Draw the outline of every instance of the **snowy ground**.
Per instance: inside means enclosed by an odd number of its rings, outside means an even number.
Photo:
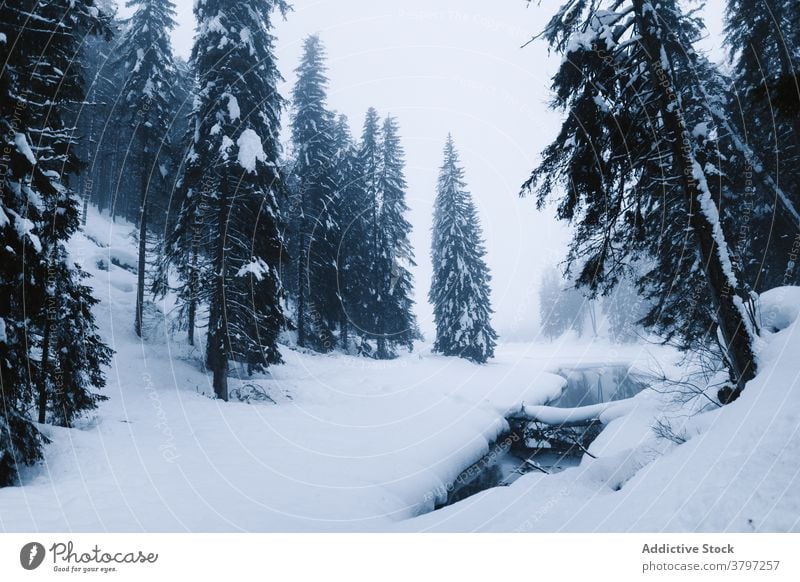
[[[651,424],[664,399],[646,392],[636,398],[635,412],[613,421],[591,448],[598,459],[586,458],[580,466],[555,475],[528,474],[509,487],[492,489],[447,508],[426,514],[460,472],[485,454],[489,444],[505,427],[504,414],[523,403],[536,405],[558,393],[564,380],[548,371],[565,364],[625,362],[647,370],[655,353],[663,362],[673,354],[650,347],[617,348],[598,343],[501,344],[497,358],[485,367],[433,355],[425,348],[387,363],[339,355],[311,355],[284,348],[285,365],[273,368],[267,377],[231,382],[232,389],[249,383],[259,385],[276,403],[224,403],[211,399],[209,380],[200,367],[199,354],[155,329],[143,343],[132,332],[135,277],[124,265],[135,265],[127,228],[94,216],[86,233],[75,237],[73,257],[94,275],[98,324],[116,353],[101,409],[75,430],[43,427],[51,440],[44,463],[27,471],[22,487],[0,489],[0,531],[364,531],[387,530],[509,531],[680,530],[797,530],[800,513],[800,389],[797,365],[787,355],[800,351],[800,336],[794,323],[764,343],[764,371],[737,403],[722,410],[682,420],[681,426],[689,441],[681,447],[653,436]],[[793,315],[782,309],[778,324],[789,325]]]
[[[762,319],[769,327],[784,328],[773,334],[767,331],[759,353],[760,372],[737,401],[726,407],[681,419],[681,435],[688,440],[679,446],[653,436],[649,419],[646,402],[662,400],[646,392],[635,398],[643,403],[638,413],[612,421],[590,448],[598,459],[584,458],[581,466],[553,475],[533,473],[524,476],[509,487],[488,490],[452,506],[402,524],[404,531],[585,531],[709,531],[713,532],[800,531],[800,365],[796,362],[800,349],[800,288],[778,288],[762,296]],[[663,401],[656,408],[664,412]]]

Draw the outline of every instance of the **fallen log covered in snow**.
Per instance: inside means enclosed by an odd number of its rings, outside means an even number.
[[[573,408],[562,408],[543,405],[531,405],[521,404],[519,408],[510,412],[506,417],[510,420],[521,420],[561,426],[572,426],[583,425],[597,420],[605,425],[612,420],[628,413],[635,405],[632,398]]]

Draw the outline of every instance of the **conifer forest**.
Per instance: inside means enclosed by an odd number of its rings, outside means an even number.
[[[5,0],[0,9],[0,532],[634,532],[799,532],[800,522],[800,10],[796,0],[616,0],[386,2],[286,0]]]

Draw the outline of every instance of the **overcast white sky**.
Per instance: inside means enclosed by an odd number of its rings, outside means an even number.
[[[519,187],[536,164],[540,150],[557,134],[561,115],[548,110],[550,77],[560,61],[558,56],[549,57],[541,41],[521,50],[520,46],[544,25],[557,2],[546,1],[543,8],[520,0],[405,0],[398,2],[367,0],[294,0],[294,11],[276,27],[279,67],[287,82],[282,94],[288,97],[304,36],[318,32],[327,47],[330,83],[329,106],[349,116],[354,134],[359,136],[365,110],[370,106],[398,117],[407,157],[408,197],[418,267],[415,272],[417,311],[423,332],[432,340],[433,324],[427,297],[431,270],[429,258],[431,216],[437,175],[446,133],[452,132],[465,167],[467,180],[476,202],[483,225],[492,277],[496,329],[505,341],[533,339],[538,326],[536,290],[543,268],[561,261],[568,236],[566,227],[552,220],[552,211],[537,212],[533,199],[518,199]],[[193,36],[192,0],[175,0],[180,25],[173,42],[176,53],[188,58]],[[709,28],[717,34],[721,25],[721,0],[710,0]],[[705,46],[718,44],[712,39]]]

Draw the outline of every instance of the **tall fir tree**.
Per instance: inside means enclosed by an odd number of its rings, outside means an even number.
[[[350,348],[350,336],[351,326],[358,337],[358,325],[354,326],[350,319],[359,312],[358,303],[367,285],[365,278],[367,273],[362,259],[367,241],[365,216],[364,212],[365,204],[364,190],[361,186],[361,174],[357,146],[354,142],[346,115],[339,115],[334,126],[333,135],[335,146],[334,169],[334,179],[336,186],[336,194],[335,199],[339,221],[338,236],[335,246],[337,282],[337,291],[339,299],[339,344],[341,349],[347,352]]]
[[[110,36],[91,36],[84,39],[81,57],[85,81],[86,99],[75,111],[74,125],[77,133],[80,137],[76,146],[78,156],[84,161],[86,168],[77,175],[69,177],[75,180],[76,190],[83,198],[82,224],[86,225],[89,205],[95,196],[98,165],[99,139],[102,134],[104,116],[101,111],[109,80],[106,74],[100,72],[109,59],[109,49],[112,45],[114,33],[114,17],[117,11],[117,4],[111,0],[96,0],[95,4],[105,15],[109,24]]]
[[[347,225],[344,229],[343,245],[350,247],[351,260],[343,274],[346,292],[345,309],[354,332],[358,337],[357,352],[363,355],[374,355],[374,351],[369,342],[377,337],[377,315],[380,305],[377,277],[378,251],[381,245],[379,237],[379,176],[382,164],[380,136],[380,118],[376,109],[370,107],[366,114],[354,164],[357,175],[345,209]]]
[[[115,219],[122,208],[127,208],[127,204],[123,205],[118,204],[117,196],[120,183],[119,167],[124,157],[123,146],[129,142],[130,127],[119,120],[122,109],[122,93],[125,82],[123,67],[119,66],[114,56],[122,36],[123,22],[116,18],[117,6],[112,2],[111,38],[90,38],[86,40],[86,56],[83,60],[88,69],[87,106],[82,109],[79,120],[84,126],[82,130],[87,148],[84,155],[89,167],[88,182],[85,186],[83,223],[87,221],[89,201],[94,201],[100,213],[107,211]],[[131,222],[136,219],[136,215],[130,215]]]
[[[56,294],[62,299],[52,306],[51,317],[65,323],[54,327],[50,342],[52,346],[52,376],[47,386],[47,399],[52,423],[70,428],[83,412],[96,408],[106,397],[92,392],[91,388],[103,388],[106,382],[104,368],[110,364],[113,351],[102,342],[91,310],[99,301],[92,296],[91,289],[83,282],[90,276],[77,265],[70,266],[70,272],[65,272],[68,262],[66,258],[58,264],[62,272],[56,284]]]
[[[647,313],[648,307],[643,297],[639,296],[633,275],[627,274],[621,278],[614,290],[603,302],[602,307],[608,321],[608,333],[611,340],[617,343],[632,343],[641,337],[641,329],[638,323]]]
[[[177,327],[186,329],[188,344],[195,347],[199,313],[203,304],[208,304],[207,291],[209,287],[203,276],[211,271],[209,256],[200,252],[207,246],[210,230],[204,216],[207,205],[204,199],[214,184],[211,173],[202,179],[191,175],[191,179],[200,179],[199,184],[187,185],[186,164],[191,161],[191,145],[195,138],[193,113],[197,104],[192,97],[198,92],[198,81],[190,64],[179,59],[175,61],[179,79],[174,86],[176,98],[173,108],[177,113],[170,130],[169,167],[174,172],[170,185],[170,197],[164,201],[163,216],[159,221],[160,236],[156,237],[155,262],[151,284],[151,291],[155,297],[163,297],[172,290],[177,298]],[[176,288],[171,288],[170,283],[173,272],[180,283]]]
[[[640,291],[654,304],[643,322],[688,347],[699,342],[717,342],[723,362],[728,366],[731,385],[718,393],[723,402],[736,396],[756,371],[753,345],[756,332],[747,307],[751,300],[738,274],[720,216],[720,204],[734,157],[726,154],[732,149],[730,128],[718,114],[724,110],[724,89],[714,69],[693,47],[700,34],[702,24],[695,15],[685,15],[677,1],[662,1],[656,6],[647,0],[628,0],[587,3],[565,2],[547,26],[542,36],[566,58],[554,78],[555,104],[570,111],[555,142],[545,150],[543,161],[524,188],[538,190],[540,204],[563,183],[566,190],[558,209],[559,217],[576,224],[568,262],[581,268],[576,281],[594,292],[608,292],[618,281],[626,265],[643,254],[653,257],[653,268],[639,280]]]
[[[463,170],[451,136],[448,136],[444,151],[444,162],[440,170],[434,209],[434,219],[431,251],[433,275],[429,298],[433,308],[436,330],[435,351],[448,356],[457,356],[479,363],[484,363],[494,355],[497,335],[491,325],[490,274],[484,259],[485,251],[481,228],[471,195],[466,189]]]
[[[272,17],[276,10],[284,14],[288,7],[283,1],[244,0],[233,4],[222,0],[198,0],[194,6],[197,28],[192,58],[199,84],[192,115],[193,138],[181,185],[185,194],[178,220],[168,243],[168,260],[192,267],[188,279],[183,281],[181,297],[193,301],[200,297],[207,301],[209,315],[205,362],[212,374],[215,393],[219,399],[228,400],[228,377],[232,360],[245,366],[250,373],[281,361],[276,338],[284,323],[281,299],[283,293],[278,270],[283,251],[282,226],[279,198],[284,195],[279,163],[280,146],[279,133],[283,101],[276,90],[280,78],[275,61]]]
[[[800,88],[800,11],[794,0],[728,0],[726,18],[726,42],[734,65],[732,83],[733,91],[728,110],[737,112],[731,121],[743,138],[744,171],[740,175],[728,218],[735,229],[743,233],[741,259],[748,280],[757,291],[781,285],[798,284],[800,272],[789,258],[800,236]]]
[[[312,35],[305,40],[303,56],[297,70],[297,81],[293,90],[291,127],[294,153],[291,186],[294,200],[292,222],[297,276],[298,280],[296,290],[298,346],[309,346],[322,351],[331,351],[335,343],[333,331],[339,323],[340,307],[337,285],[338,278],[336,257],[339,228],[335,159],[337,147],[333,137],[334,116],[326,107],[327,84],[324,48],[318,36]]]
[[[381,153],[376,185],[379,198],[375,240],[377,244],[372,256],[376,257],[373,267],[373,284],[376,290],[377,309],[375,313],[375,333],[377,341],[377,358],[382,359],[394,357],[396,346],[404,346],[411,350],[414,340],[420,337],[413,309],[413,279],[409,269],[416,265],[409,237],[412,226],[405,217],[409,209],[405,200],[407,186],[404,174],[404,152],[400,142],[399,129],[395,118],[388,116],[383,122],[381,140]]]
[[[104,384],[102,366],[109,361],[109,351],[97,335],[90,307],[94,300],[81,282],[85,274],[70,261],[65,244],[79,226],[80,200],[70,188],[66,176],[78,174],[83,166],[74,151],[74,129],[66,123],[71,107],[84,101],[85,94],[80,52],[85,35],[107,33],[107,17],[89,0],[37,2],[33,0],[0,4],[0,56],[5,64],[0,75],[0,134],[2,138],[2,198],[0,202],[0,368],[0,486],[14,481],[21,465],[40,459],[42,438],[30,419],[29,410],[37,411],[39,423],[49,420],[68,427],[79,414],[96,406],[98,398],[91,390]],[[81,357],[75,357],[70,348],[79,349]]]
[[[542,332],[548,339],[552,340],[571,330],[579,336],[583,336],[585,323],[589,309],[589,302],[582,292],[575,287],[573,283],[564,280],[556,268],[551,268],[544,273],[540,286],[539,298],[540,316],[540,324]]]
[[[169,0],[128,0],[126,6],[135,10],[119,47],[120,62],[126,75],[122,121],[131,125],[134,133],[132,137],[134,148],[135,171],[138,175],[139,203],[138,266],[134,332],[141,337],[145,287],[146,253],[150,198],[157,197],[165,190],[164,177],[160,169],[166,165],[168,136],[175,111],[176,100],[172,85],[178,78],[169,35],[176,25],[174,4]]]
[[[551,341],[562,335],[567,329],[563,313],[562,294],[562,281],[557,269],[551,267],[543,275],[540,284],[538,297],[539,301],[540,331],[543,335]]]

